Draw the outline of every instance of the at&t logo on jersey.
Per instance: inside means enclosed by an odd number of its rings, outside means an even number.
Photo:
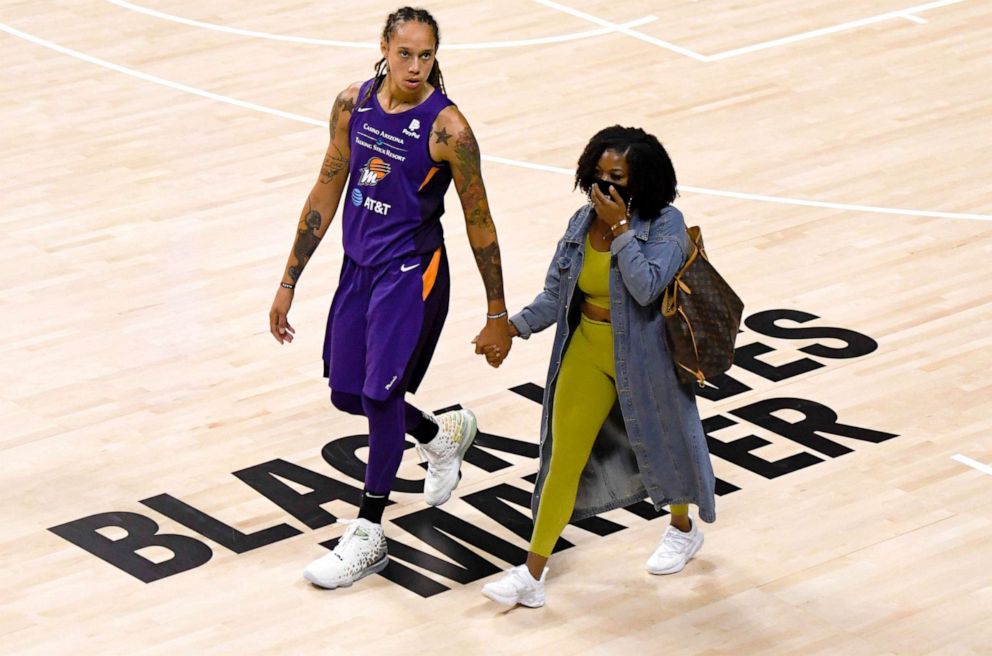
[[[370,197],[367,197],[363,203],[364,208],[377,214],[384,216],[388,215],[391,205],[383,202],[377,201]]]
[[[420,139],[420,135],[417,131],[421,125],[418,119],[412,119],[408,127],[402,131],[404,135],[417,139]]]
[[[360,169],[360,173],[359,186],[375,186],[389,174],[391,169],[390,164],[378,157],[373,157],[368,160],[365,166]]]
[[[358,207],[363,207],[368,210],[380,215],[387,216],[391,207],[391,204],[381,202],[369,197],[365,197],[359,188],[356,187],[351,190],[350,197],[352,204]]]

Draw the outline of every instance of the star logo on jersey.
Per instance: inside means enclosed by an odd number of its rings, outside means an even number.
[[[402,131],[404,135],[417,139],[420,139],[420,135],[417,131],[421,126],[421,125],[418,119],[412,119],[408,127]]]
[[[359,182],[359,186],[375,186],[389,174],[391,169],[390,164],[378,157],[373,157],[368,160],[365,166],[360,169]]]

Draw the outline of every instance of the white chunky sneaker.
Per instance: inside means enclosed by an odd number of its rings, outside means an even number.
[[[485,585],[482,590],[483,594],[490,599],[505,606],[513,607],[517,604],[532,608],[537,608],[543,606],[545,601],[544,581],[549,570],[545,567],[540,580],[535,580],[524,564],[510,569],[500,578]]]
[[[378,572],[385,568],[388,563],[387,547],[382,526],[365,519],[356,519],[345,522],[350,524],[333,551],[310,563],[304,571],[304,578],[318,586],[329,589],[349,586],[356,581],[364,577]]]
[[[462,458],[477,434],[477,425],[475,415],[466,408],[441,414],[436,417],[439,428],[438,434],[429,443],[418,445],[428,465],[424,486],[425,499],[430,506],[438,506],[446,502],[459,482]]]
[[[646,563],[647,570],[652,574],[659,575],[672,574],[681,571],[687,563],[699,550],[703,543],[703,534],[698,528],[697,523],[693,522],[689,532],[683,532],[670,525],[667,529],[655,551]]]

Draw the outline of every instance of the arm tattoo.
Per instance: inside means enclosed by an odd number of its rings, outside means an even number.
[[[487,246],[473,249],[474,253],[486,289],[488,301],[503,300],[504,296],[500,252],[498,242],[493,242]]]
[[[478,144],[470,128],[466,126],[464,130],[459,133],[454,148],[458,161],[454,163],[462,177],[458,190],[466,215],[466,220],[469,226],[494,230],[493,224],[481,176],[481,158]]]
[[[436,139],[436,144],[442,144],[447,145],[450,139],[451,135],[447,131],[445,127],[442,127],[441,129],[434,132]]]
[[[488,300],[503,300],[504,296],[500,253],[481,175],[481,159],[478,144],[470,128],[466,126],[457,136],[454,148],[457,161],[452,163],[458,170],[460,179],[458,191],[465,213],[466,221],[470,230],[492,233],[493,240],[486,246],[473,247],[474,254],[486,291]]]
[[[289,276],[294,282],[298,280],[305,266],[315,251],[321,240],[318,234],[323,219],[318,211],[312,210],[308,203],[308,209],[300,224],[293,250],[296,263],[289,268]]]
[[[333,106],[329,124],[330,137],[332,141],[336,133],[337,126],[340,116],[341,110],[351,113],[355,105],[354,100],[347,95],[347,89],[337,97]]]
[[[323,161],[318,181],[322,184],[327,184],[334,180],[340,174],[347,171],[349,162],[343,155],[336,145],[332,144],[333,152],[328,152]]]
[[[343,156],[339,148],[333,143],[335,137],[338,124],[342,111],[351,112],[354,107],[354,100],[347,95],[347,90],[338,96],[334,104],[329,122],[330,138],[333,152],[328,152],[322,164],[319,180],[320,184],[328,184],[338,176],[342,171],[346,171],[348,167],[348,161]]]

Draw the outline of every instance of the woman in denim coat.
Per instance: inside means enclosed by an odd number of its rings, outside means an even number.
[[[551,261],[543,291],[511,320],[513,334],[524,339],[555,324],[557,329],[544,393],[539,471],[532,503],[535,525],[526,565],[517,566],[483,588],[484,595],[506,605],[543,606],[545,565],[565,524],[650,497],[657,509],[669,504],[672,520],[646,567],[653,575],[678,573],[702,545],[703,534],[689,516],[688,504],[697,504],[700,520],[715,521],[714,476],[692,388],[678,381],[665,336],[665,325],[659,309],[661,294],[685,261],[689,241],[681,212],[670,204],[676,195],[676,177],[670,158],[658,139],[640,129],[614,126],[595,134],[579,159],[575,185],[589,195],[590,203],[574,213]],[[490,348],[485,355],[496,366],[506,355]]]

